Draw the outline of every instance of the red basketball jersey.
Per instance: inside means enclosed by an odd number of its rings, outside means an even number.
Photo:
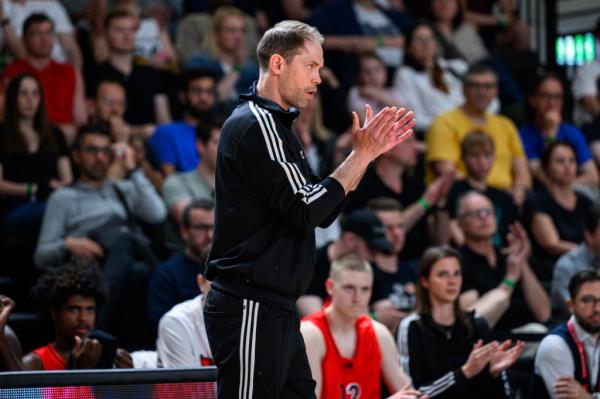
[[[304,320],[312,322],[321,330],[326,344],[326,353],[322,362],[322,385],[320,399],[381,399],[381,353],[374,327],[371,318],[365,315],[360,316],[355,322],[356,330],[356,346],[353,358],[344,358],[340,354],[333,338],[324,309],[304,318]]]
[[[38,355],[42,363],[45,370],[64,370],[67,368],[67,364],[57,351],[53,347],[51,343],[47,345],[33,350],[34,354]]]

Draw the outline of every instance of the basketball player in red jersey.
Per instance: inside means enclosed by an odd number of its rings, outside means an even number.
[[[355,255],[348,255],[332,263],[329,278],[326,282],[326,289],[331,298],[331,305],[303,319],[301,329],[305,342],[312,375],[316,382],[316,394],[318,399],[381,399],[381,377],[390,391],[395,393],[391,398],[398,399],[427,398],[410,387],[410,379],[400,368],[396,346],[390,331],[382,324],[373,320],[366,314],[373,284],[373,274],[370,264]]]

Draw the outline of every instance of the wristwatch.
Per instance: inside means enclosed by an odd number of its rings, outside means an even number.
[[[0,22],[0,27],[5,27],[10,24],[10,19],[5,17],[6,18],[1,19]]]

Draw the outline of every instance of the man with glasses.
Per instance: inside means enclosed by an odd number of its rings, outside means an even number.
[[[80,177],[73,185],[56,190],[49,198],[33,260],[40,269],[58,266],[67,258],[71,256],[100,261],[108,279],[111,297],[100,315],[102,327],[106,329],[117,326],[112,332],[126,343],[135,345],[143,335],[138,332],[145,322],[143,310],[145,306],[145,290],[151,270],[156,262],[149,248],[147,240],[139,230],[138,221],[153,224],[162,222],[166,215],[166,210],[160,198],[137,164],[131,147],[125,143],[112,143],[109,133],[103,125],[86,125],[80,129],[74,145],[73,158],[79,169]],[[112,163],[116,163],[126,171],[126,178],[118,181],[107,178],[107,172]],[[114,316],[123,317],[120,323]],[[135,330],[129,329],[137,323]]]
[[[599,398],[600,366],[600,273],[596,270],[586,270],[575,274],[570,281],[568,286],[570,297],[568,305],[572,315],[568,321],[557,326],[542,340],[537,351],[534,365],[535,371],[534,380],[530,397],[541,398],[567,398],[588,399]]]
[[[470,191],[460,197],[457,203],[457,218],[459,227],[463,231],[465,242],[461,249],[463,273],[463,284],[460,302],[463,309],[473,309],[491,325],[495,325],[497,330],[506,331],[533,322],[545,323],[550,317],[550,301],[541,284],[533,272],[527,261],[530,250],[530,245],[524,229],[517,223],[509,227],[508,248],[504,252],[494,245],[493,239],[497,229],[494,207],[491,201],[484,195],[474,191]],[[507,301],[498,300],[507,294]]]
[[[175,305],[182,302],[193,298],[200,294],[199,288],[196,282],[199,268],[203,270],[205,258],[201,264],[201,254],[212,242],[214,218],[214,205],[211,199],[195,199],[187,205],[182,212],[180,233],[185,243],[185,248],[160,264],[155,271],[150,282],[148,293],[148,315],[153,325],[157,325],[161,317]]]
[[[525,196],[525,191],[531,187],[531,179],[522,144],[516,126],[506,117],[487,113],[487,108],[498,92],[496,74],[491,68],[481,64],[476,64],[470,68],[465,75],[463,87],[465,102],[462,106],[441,115],[436,118],[425,136],[427,147],[426,159],[428,180],[436,175],[440,175],[450,171],[456,171],[459,176],[465,176],[465,166],[461,158],[460,144],[465,135],[474,130],[479,130],[489,135],[493,139],[495,150],[495,158],[487,180],[490,186],[510,192],[517,203],[522,203]]]

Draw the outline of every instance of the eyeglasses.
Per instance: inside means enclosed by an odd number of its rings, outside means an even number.
[[[205,231],[212,230],[214,226],[213,224],[194,224],[196,225],[191,225],[190,228],[191,229],[198,231]]]
[[[84,152],[92,155],[96,155],[100,153],[104,155],[109,156],[112,154],[112,148],[109,146],[104,147],[92,146],[87,146],[80,149]]]
[[[465,218],[468,217],[481,219],[486,218],[494,214],[494,210],[490,208],[482,208],[471,211],[465,212],[458,216],[461,218]]]
[[[498,83],[494,82],[481,82],[469,81],[465,81],[465,86],[466,86],[473,89],[480,89],[491,90],[496,88]]]
[[[586,295],[578,299],[583,304],[587,306],[594,306],[597,304],[595,303],[600,303],[600,297],[596,297],[592,295]]]
[[[125,108],[126,106],[126,102],[122,100],[113,98],[114,97],[100,97],[99,100],[105,105],[110,107],[115,106],[117,106],[121,108]]]

